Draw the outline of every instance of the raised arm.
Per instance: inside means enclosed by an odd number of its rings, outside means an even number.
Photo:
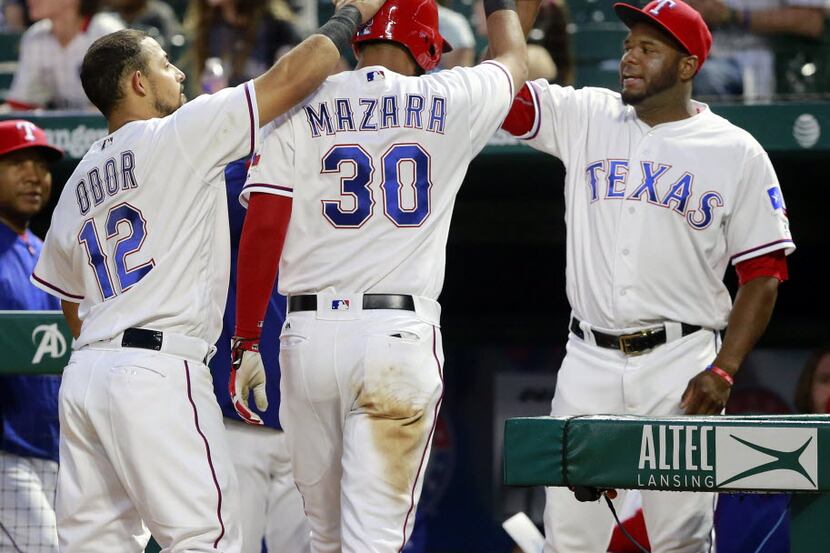
[[[515,0],[484,0],[484,7],[487,18],[487,25],[489,44],[489,53],[493,60],[500,62],[509,70],[517,89],[527,78],[527,54],[525,37],[517,10],[517,4]],[[522,11],[533,11],[538,10],[539,0],[518,0],[518,4],[522,5]]]
[[[386,0],[339,0],[335,14],[327,23],[281,58],[266,72],[254,80],[261,127],[288,110],[314,91],[333,72],[342,53],[351,47],[351,39],[358,26],[372,17]]]

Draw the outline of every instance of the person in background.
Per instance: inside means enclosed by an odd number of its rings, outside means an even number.
[[[830,414],[830,343],[814,350],[803,367],[796,389],[795,398],[795,405],[798,412],[802,413],[825,414]]]
[[[3,375],[0,379],[0,526],[0,551],[23,551],[27,553],[58,553],[54,508],[58,461],[58,391],[60,380],[59,376]],[[30,219],[43,209],[50,197],[52,182],[49,164],[62,158],[62,151],[50,145],[43,131],[27,120],[0,121],[0,310],[60,310],[59,300],[32,286],[29,279],[42,247],[42,241],[28,229]]]
[[[528,52],[535,51],[538,59],[537,66],[547,63],[545,57],[540,55],[537,48],[542,47],[554,66],[553,77],[547,80],[563,86],[572,86],[575,81],[575,73],[574,62],[570,44],[570,35],[567,30],[570,19],[569,11],[565,0],[545,0],[541,5],[536,21],[528,36],[528,42],[532,47]],[[544,71],[538,71],[539,76],[530,78],[529,80],[545,77]]]
[[[174,37],[182,34],[182,27],[172,7],[167,3],[160,0],[109,0],[109,6],[118,14],[128,27],[145,31],[150,36],[157,40],[163,48],[170,48],[177,45]]]
[[[699,11],[712,30],[713,40],[712,57],[696,78],[694,85],[696,95],[742,95],[744,99],[770,98],[776,91],[775,69],[775,53],[770,41],[774,35],[791,35],[816,38],[823,34],[825,26],[825,12],[830,6],[830,0],[689,0],[689,4]]]
[[[2,13],[0,13],[0,29],[7,32],[17,32],[22,33],[31,23],[26,6],[24,1],[20,0],[3,0],[2,5]]]
[[[230,229],[231,255],[231,270],[228,294],[221,335],[216,344],[217,351],[210,363],[215,393],[225,418],[226,437],[237,477],[240,494],[244,499],[241,503],[241,522],[243,537],[243,553],[261,553],[263,539],[268,553],[307,553],[310,548],[310,526],[304,514],[302,498],[294,483],[286,439],[278,419],[279,403],[279,336],[286,312],[285,298],[274,289],[267,303],[261,345],[262,359],[268,375],[266,388],[269,405],[258,417],[263,423],[259,426],[246,424],[237,413],[228,392],[229,377],[231,372],[231,340],[236,320],[235,300],[237,288],[236,269],[240,238],[246,211],[237,199],[243,187],[250,162],[249,158],[230,163],[225,171]]]
[[[448,43],[453,45],[453,51],[443,54],[438,69],[450,69],[457,66],[467,67],[475,64],[475,36],[468,20],[464,15],[450,8],[452,0],[438,0],[439,28],[439,33],[446,39]]]
[[[7,96],[4,110],[27,110],[36,108],[90,110],[92,106],[83,90],[80,79],[80,68],[83,57],[91,44],[100,37],[123,28],[123,23],[115,15],[99,12],[100,0],[27,0],[30,18],[36,22],[23,34],[20,45],[20,58],[11,87]]]
[[[302,39],[292,21],[293,14],[285,0],[192,0],[185,18],[185,29],[192,47],[188,55],[189,73],[196,78],[191,79],[191,86],[202,84],[207,61],[219,59],[228,86],[235,86],[261,73]],[[190,93],[194,95],[200,92],[211,92],[215,90],[195,90],[191,88]]]

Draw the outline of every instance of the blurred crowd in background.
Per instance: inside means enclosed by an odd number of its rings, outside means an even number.
[[[334,9],[326,0],[3,0],[0,18],[0,97],[5,111],[42,108],[81,110],[92,109],[79,85],[78,68],[88,46],[98,37],[124,26],[142,29],[159,40],[174,62],[186,71],[188,97],[239,83],[258,74],[309,33]],[[695,81],[695,96],[721,100],[762,101],[775,96],[796,97],[830,95],[830,0],[688,0],[702,14],[714,32],[713,54]],[[617,65],[627,28],[613,15],[612,0],[544,0],[534,29],[529,34],[530,79],[544,79],[561,85],[617,87]],[[485,24],[480,0],[440,0],[440,31],[456,49],[443,58],[440,69],[474,65],[486,53]],[[343,69],[349,69],[354,59],[343,59]]]

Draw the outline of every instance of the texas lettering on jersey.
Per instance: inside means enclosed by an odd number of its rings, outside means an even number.
[[[648,204],[672,210],[680,216],[694,229],[701,230],[709,226],[713,220],[715,210],[724,206],[723,196],[715,191],[708,191],[698,196],[694,194],[695,175],[687,171],[675,179],[670,173],[671,165],[647,161],[640,162],[643,178],[641,183],[626,194],[626,181],[629,170],[629,160],[605,159],[589,163],[585,169],[586,181],[592,204],[600,199],[609,200],[630,200],[641,201],[645,199]],[[696,205],[696,209],[689,208]]]

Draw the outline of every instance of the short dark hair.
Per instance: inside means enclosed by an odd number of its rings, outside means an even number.
[[[84,57],[81,68],[81,80],[83,88],[88,98],[101,112],[105,117],[109,117],[115,106],[124,96],[120,86],[120,82],[125,73],[138,70],[147,72],[147,62],[140,43],[149,36],[143,31],[132,29],[123,29],[101,37],[92,44]]]

